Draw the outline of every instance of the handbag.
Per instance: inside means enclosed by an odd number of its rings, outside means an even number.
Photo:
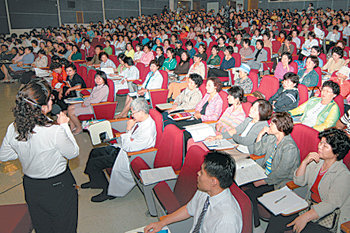
[[[330,232],[337,232],[338,225],[340,214],[340,209],[338,208],[336,208],[333,212],[328,214],[317,220],[313,220],[313,222],[318,224],[323,227],[327,228]],[[308,200],[309,206],[308,208],[299,212],[299,216],[305,213],[311,209],[312,205],[317,204],[317,203],[310,200]]]

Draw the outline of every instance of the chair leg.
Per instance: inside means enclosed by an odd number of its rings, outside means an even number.
[[[154,200],[152,194],[152,190],[154,186],[155,185],[150,185],[148,186],[143,186],[144,195],[145,199],[150,215],[154,217],[157,216],[157,213]]]

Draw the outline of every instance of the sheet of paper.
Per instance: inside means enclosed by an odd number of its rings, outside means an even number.
[[[307,208],[308,204],[304,199],[300,197],[286,186],[280,189],[267,193],[266,193],[261,197],[258,198],[259,203],[260,202],[274,214],[277,215],[282,213],[283,214],[289,214],[302,209]]]
[[[147,226],[144,226],[130,231],[124,232],[127,233],[142,233],[144,232],[144,228]],[[164,227],[163,227],[161,231],[158,232],[160,233],[171,233],[168,227],[166,226]]]
[[[114,69],[112,68],[101,68],[101,71],[105,72],[107,75],[114,74]]]
[[[143,170],[140,171],[140,175],[142,179],[144,185],[147,185],[155,183],[166,180],[172,179],[176,179],[177,177],[172,167],[168,166],[170,167],[164,167],[151,169]]]
[[[254,160],[250,159],[241,159],[236,161],[236,169],[235,180],[238,186],[249,183],[254,181],[263,179],[267,178],[263,168],[257,164]]]
[[[196,142],[204,141],[207,137],[212,136],[216,136],[215,129],[214,131],[213,127],[209,125],[204,123],[199,123],[201,124],[190,125],[192,126],[186,126],[185,128],[191,135],[195,143]]]
[[[127,94],[131,97],[138,97],[138,96],[137,92],[131,92],[133,93],[129,93]]]
[[[172,108],[173,104],[169,103],[165,103],[161,104],[157,104],[156,106],[161,110],[167,110]]]
[[[84,102],[84,99],[80,97],[75,97],[73,98],[68,98],[64,100],[65,103],[70,104],[80,103]]]
[[[220,139],[222,140],[208,141],[203,141],[207,148],[213,150],[219,150],[232,149],[239,145],[235,144],[233,144],[229,141],[225,139]]]

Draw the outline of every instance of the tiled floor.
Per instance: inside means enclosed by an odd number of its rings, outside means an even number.
[[[79,210],[78,233],[122,233],[126,231],[146,225],[151,222],[156,220],[155,218],[147,217],[145,213],[147,209],[142,194],[138,188],[134,188],[125,198],[118,198],[98,204],[90,202],[91,196],[98,194],[100,190],[79,190]],[[0,163],[0,205],[7,204],[24,203],[24,198],[22,182],[22,173],[19,161],[12,161],[10,162]],[[0,140],[1,142],[6,132],[7,127],[13,119],[11,109],[14,104],[14,100],[19,86],[16,82],[15,84],[0,84],[0,104],[1,108],[0,127]],[[75,137],[80,147],[80,154],[77,158],[70,160],[70,167],[78,185],[87,181],[87,176],[82,173],[89,153],[92,147],[88,133],[84,133]],[[262,227],[254,230],[254,233],[262,233],[267,223],[262,223]],[[124,102],[124,98],[118,98],[122,106]]]

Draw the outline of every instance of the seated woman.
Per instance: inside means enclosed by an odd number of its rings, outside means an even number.
[[[104,72],[97,70],[96,73],[95,78],[95,82],[96,86],[93,89],[89,97],[85,98],[83,103],[70,105],[68,108],[68,115],[70,119],[70,127],[74,135],[80,134],[82,131],[82,127],[80,122],[78,118],[79,115],[92,114],[93,114],[93,110],[91,104],[96,103],[104,102],[108,100],[107,99],[109,92],[109,88],[107,82],[107,76]]]
[[[162,46],[158,46],[155,50],[156,51],[156,55],[154,59],[159,63],[160,67],[162,67],[164,62],[165,58],[163,54],[163,50]]]
[[[217,135],[212,137],[208,137],[206,140],[210,141],[214,140],[218,140],[224,138],[231,138],[231,135],[237,126],[243,122],[246,116],[243,108],[242,103],[246,102],[246,97],[244,96],[244,92],[242,88],[238,86],[232,86],[228,91],[228,102],[231,107],[228,107],[220,118],[215,126],[216,133]],[[188,142],[187,146],[187,150],[194,145],[198,145],[203,149],[207,151],[207,147],[201,142],[195,143],[191,137]]]
[[[248,77],[250,72],[250,68],[249,65],[243,63],[238,69],[237,67],[238,74],[238,76],[236,72],[235,79],[235,85],[240,86],[244,91],[244,93],[251,93],[253,89],[253,84],[252,80]]]
[[[149,44],[145,44],[143,50],[144,52],[141,57],[139,61],[139,62],[144,64],[145,66],[149,66],[151,61],[154,59],[154,55],[151,49]]]
[[[221,61],[221,59],[219,55],[218,54],[218,46],[216,45],[214,45],[211,50],[211,54],[208,59],[207,61],[207,65],[210,66],[216,66],[220,65]]]
[[[260,70],[261,66],[262,68],[262,63],[263,61],[267,61],[267,52],[264,48],[264,44],[262,40],[257,40],[256,47],[252,55],[243,57],[242,55],[242,57],[243,61],[247,63],[251,68],[251,69],[255,69]]]
[[[115,93],[116,93],[121,89],[129,89],[130,93],[134,91],[133,83],[132,85],[131,81],[139,79],[139,71],[137,67],[135,66],[133,61],[131,57],[128,57],[126,56],[123,61],[124,63],[125,68],[119,75],[121,78],[121,80],[118,80],[114,82],[115,86]]]
[[[31,65],[32,67],[37,68],[43,68],[48,66],[48,59],[46,55],[46,52],[42,49],[41,48],[38,52],[38,56]]]
[[[207,58],[206,47],[204,43],[203,43],[199,45],[198,48],[198,53],[202,55],[202,59],[203,61],[207,61]]]
[[[240,48],[239,53],[243,59],[243,57],[248,57],[252,55],[253,54],[253,50],[250,47],[250,40],[248,39],[244,39],[243,41],[243,45],[241,49]]]
[[[117,74],[121,73],[124,69],[125,71],[125,67],[124,60],[126,56],[124,53],[122,53],[118,55],[118,59],[119,63],[118,67],[114,70]]]
[[[82,55],[78,46],[77,45],[73,45],[72,49],[72,53],[69,55],[68,60],[72,62],[73,61],[80,60],[82,59]]]
[[[214,121],[218,120],[222,112],[223,101],[219,93],[222,89],[222,85],[221,81],[217,78],[208,78],[207,82],[206,87],[207,92],[201,101],[196,106],[194,115],[194,119],[184,120],[175,122],[169,120],[166,122],[164,122],[165,125],[173,123],[181,129],[185,126],[200,123],[207,121]]]
[[[346,66],[344,66],[340,68],[338,72],[336,72],[335,76],[333,76],[329,79],[332,81],[336,83],[340,86],[340,95],[345,98],[349,97],[350,91],[350,82],[348,81],[350,73],[350,68]]]
[[[308,87],[313,87],[317,86],[319,80],[319,76],[315,69],[319,65],[319,61],[317,57],[310,55],[306,60],[306,64],[305,68],[298,71],[298,75],[300,78],[299,83],[300,83]]]
[[[316,56],[318,58],[319,64],[318,66],[321,67],[323,67],[323,61],[320,57],[320,56],[322,52],[321,47],[319,46],[313,46],[311,49],[310,56],[313,55],[311,56]],[[306,65],[307,57],[305,57],[303,61],[295,60],[295,61],[298,65],[298,70],[300,70],[306,67]]]
[[[99,60],[101,61],[100,68],[110,68],[117,69],[116,65],[115,64],[112,60],[109,59],[109,55],[105,52],[101,52],[99,55]]]
[[[289,72],[298,72],[296,71],[295,71],[293,66],[289,65],[292,63],[292,57],[291,53],[287,52],[284,52],[281,56],[281,61],[277,63],[276,70],[275,68],[274,76],[280,80],[282,80],[285,74]]]
[[[104,43],[106,47],[102,50],[108,54],[108,55],[112,55],[113,54],[113,50],[111,46],[110,47],[111,44],[109,40],[106,40]]]
[[[245,192],[252,202],[255,228],[260,225],[259,219],[258,206],[257,207],[258,202],[257,198],[267,192],[277,189],[282,188],[287,182],[292,180],[294,171],[296,170],[300,163],[300,159],[299,150],[296,144],[290,134],[293,129],[293,118],[286,112],[279,113],[274,113],[271,118],[270,127],[266,126],[259,132],[254,146],[253,153],[257,155],[265,155],[264,159],[257,160],[257,162],[265,171],[267,178],[253,182],[252,184],[245,185]]]
[[[153,89],[159,89],[162,87],[163,81],[163,77],[159,71],[159,65],[156,60],[152,60],[150,63],[150,71],[147,75],[145,80],[141,87],[141,89],[137,91],[137,95],[140,96],[144,96],[145,99],[148,100],[150,99],[148,92],[148,90]],[[130,105],[133,99],[134,98],[129,95],[127,95],[127,96],[123,110],[115,117],[116,119],[120,118],[124,118],[128,116],[127,115],[130,109]]]
[[[326,81],[322,86],[321,93],[321,97],[315,97],[311,98],[306,102],[294,109],[288,112],[293,116],[301,116],[301,123],[313,128],[319,131],[321,131],[327,128],[335,126],[336,123],[340,116],[340,111],[337,103],[333,100],[336,96],[340,94],[340,88],[338,84],[332,81]]]
[[[182,53],[180,55],[180,61],[179,63],[174,70],[173,73],[177,75],[183,75],[188,73],[190,66],[190,58],[187,52],[188,51],[182,51]],[[171,71],[170,73],[172,73]]]
[[[204,80],[205,74],[205,66],[202,62],[202,58],[201,54],[196,53],[194,57],[194,62],[193,64],[190,68],[186,76],[183,80],[182,82],[178,83],[172,82],[174,83],[169,84],[168,89],[169,89],[168,98],[170,98],[175,99],[181,92],[181,90],[187,87],[188,78],[190,74],[194,73],[199,74]]]
[[[269,101],[273,106],[275,112],[283,112],[288,111],[297,107],[299,102],[299,90],[298,92],[299,77],[296,73],[289,72],[284,75],[282,82],[282,85],[278,90],[275,95],[272,96],[269,100]]]
[[[133,59],[135,63],[140,62],[140,60],[143,54],[144,54],[143,49],[143,48],[142,44],[138,43],[135,47],[136,51],[134,55]]]
[[[132,57],[130,58],[134,59],[135,52],[133,48],[131,43],[127,43],[126,45],[126,49],[124,54],[128,57]]]
[[[235,67],[235,60],[232,56],[233,52],[233,48],[231,46],[227,46],[225,50],[224,49],[224,54],[225,56],[221,64],[219,69],[215,68],[210,68],[208,72],[208,77],[229,77],[229,72],[228,70]]]
[[[161,69],[167,71],[167,72],[172,71],[176,68],[177,62],[175,58],[175,52],[173,48],[169,47],[166,51],[167,57],[164,61],[162,66]]]
[[[311,152],[301,163],[299,167],[294,173],[294,183],[298,185],[308,187],[306,198],[312,203],[312,207],[308,209],[305,213],[301,214],[296,213],[289,216],[284,216],[280,215],[271,217],[265,233],[282,233],[291,230],[295,232],[312,233],[317,232],[321,233],[340,232],[340,225],[350,220],[350,173],[348,169],[341,160],[349,153],[350,145],[350,140],[344,131],[332,128],[319,133],[319,139],[321,140],[318,145],[318,152]],[[318,224],[318,220],[334,212],[338,207],[340,211],[339,223],[332,229],[328,229]]]
[[[343,66],[347,64],[343,58],[343,49],[342,49],[339,47],[335,47],[332,51],[332,56],[327,62],[321,69],[324,71],[326,71],[330,74],[328,75],[325,76],[329,78],[330,78],[331,74],[336,71],[337,71]]]
[[[304,57],[307,57],[311,55],[311,49],[313,46],[317,46],[319,45],[317,40],[315,38],[315,33],[311,31],[311,32],[308,33],[308,38],[304,43],[302,46],[301,51],[301,53],[299,55],[299,60],[301,60],[302,61]]]

